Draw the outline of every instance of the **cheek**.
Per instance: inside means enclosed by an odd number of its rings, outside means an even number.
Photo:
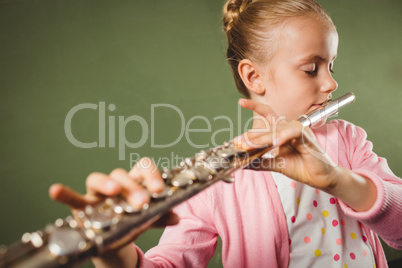
[[[308,99],[311,91],[311,85],[307,83],[301,78],[299,73],[295,72],[289,68],[279,68],[265,76],[266,93],[267,103],[273,108],[278,115],[286,115],[286,120],[294,120],[298,119],[300,115],[305,114],[310,107],[306,107],[306,99]]]

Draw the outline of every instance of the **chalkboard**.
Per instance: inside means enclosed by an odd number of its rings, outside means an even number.
[[[0,243],[7,244],[19,239],[23,233],[40,229],[58,217],[64,217],[70,212],[67,208],[48,199],[48,187],[58,181],[84,193],[86,176],[94,171],[108,173],[116,167],[129,169],[139,156],[151,156],[160,166],[171,164],[202,149],[214,146],[241,134],[251,113],[240,109],[237,103],[239,97],[229,68],[225,61],[225,42],[221,26],[221,12],[224,1],[208,0],[139,1],[119,0],[0,0],[0,175],[0,212],[1,218]],[[357,102],[341,112],[340,117],[364,128],[373,144],[375,152],[386,159],[396,175],[401,176],[402,128],[402,34],[402,2],[394,0],[374,1],[319,0],[333,18],[340,36],[339,53],[333,69],[340,88],[333,95],[340,96],[347,92],[355,92]],[[145,250],[157,244],[161,230],[150,230],[136,242]],[[210,263],[211,268],[221,266],[219,249]],[[400,252],[386,248],[389,259],[402,257]],[[192,129],[204,129],[198,133],[187,131]]]

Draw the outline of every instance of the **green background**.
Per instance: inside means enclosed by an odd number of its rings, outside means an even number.
[[[216,143],[220,143],[238,134],[251,114],[245,111],[238,112],[237,100],[240,96],[236,91],[230,70],[224,59],[225,43],[221,27],[221,8],[224,2],[217,0],[124,1],[88,0],[0,0],[0,175],[0,212],[1,218],[0,243],[7,244],[19,239],[24,232],[40,229],[58,217],[65,217],[69,212],[65,207],[49,200],[48,189],[51,184],[61,182],[83,193],[86,176],[93,171],[108,172],[117,167],[130,168],[130,152],[163,161],[174,156],[190,156],[201,149],[193,147],[190,142],[208,147],[213,145],[212,134],[217,130],[230,127],[229,120],[213,119],[218,116],[226,116],[233,119],[233,132],[223,131],[215,136]],[[339,96],[347,92],[354,92],[357,97],[356,103],[341,112],[341,117],[363,127],[367,132],[377,154],[385,157],[396,175],[401,177],[402,127],[402,4],[399,0],[319,1],[333,18],[340,35],[339,53],[334,68],[339,87],[334,95]],[[67,113],[76,105],[106,103],[106,142],[104,148],[77,148],[66,138],[64,124]],[[183,136],[179,142],[167,148],[154,148],[151,143],[151,123],[154,123],[155,144],[169,144],[181,135],[181,118],[175,110],[166,108],[155,109],[153,118],[151,104],[169,104],[179,108],[186,123],[196,116],[203,116],[211,122],[211,131],[189,134],[190,140]],[[98,110],[85,109],[76,113],[72,122],[72,132],[77,139],[83,142],[99,141]],[[148,125],[144,128],[137,122],[128,123],[124,134],[131,143],[138,142],[146,129],[150,130],[144,144],[138,148],[125,148],[125,160],[119,159],[120,149],[108,143],[110,137],[117,145],[122,139],[117,136],[123,132],[118,128],[119,118],[125,119],[134,115],[140,116]],[[156,244],[162,230],[150,230],[137,241],[144,251]],[[385,248],[389,259],[402,257],[401,252]],[[190,127],[206,129],[207,123],[202,120],[194,120]],[[221,266],[219,249],[210,263],[211,267]],[[115,130],[109,135],[109,128],[114,123],[108,119],[115,120]],[[111,103],[115,105],[114,112],[107,109]]]

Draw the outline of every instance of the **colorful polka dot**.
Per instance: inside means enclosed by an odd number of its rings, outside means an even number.
[[[316,207],[317,207],[318,204],[316,200],[313,201],[313,206]]]
[[[329,200],[331,204],[335,204],[336,202],[335,198],[331,197],[333,198],[329,198],[331,199]]]
[[[341,238],[337,238],[336,241],[337,246],[338,245],[342,245],[342,239]]]
[[[352,232],[350,235],[352,239],[356,239],[356,234]]]
[[[292,241],[293,240],[289,239],[289,245],[291,245]]]
[[[298,203],[296,204],[300,204],[300,198],[297,198],[296,202]]]
[[[292,188],[296,188],[296,182],[294,181],[293,180],[290,184],[290,185]]]
[[[312,218],[312,216],[309,212],[306,216],[306,219],[310,221]]]
[[[319,257],[321,255],[321,251],[318,249],[317,248],[314,252],[315,256]]]
[[[340,257],[338,254],[335,254],[334,256],[334,260],[337,261],[339,261]]]
[[[321,232],[324,236],[325,234],[325,229],[323,228],[321,228]]]
[[[367,237],[363,235],[362,238],[364,242],[367,242]]]
[[[322,213],[324,217],[328,217],[329,216],[329,212],[325,210],[322,212]]]
[[[338,221],[337,220],[334,220],[333,219],[332,224],[334,227],[338,226]]]
[[[342,226],[345,226],[345,222],[342,218],[341,221],[340,221]]]
[[[318,195],[319,194],[319,190],[317,189],[315,189],[316,194]]]
[[[350,258],[353,260],[357,259],[356,258],[355,254],[353,252],[351,253],[350,254]]]
[[[311,240],[310,237],[306,236],[305,238],[304,236],[304,241],[306,244],[310,243]]]
[[[344,267],[344,268],[348,268],[348,266],[345,262]]]
[[[363,251],[363,255],[366,256],[367,256],[367,253],[364,249]]]
[[[291,222],[294,223],[295,223],[295,216],[292,216],[291,218]]]

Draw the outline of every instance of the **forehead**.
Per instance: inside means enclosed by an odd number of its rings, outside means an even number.
[[[280,32],[279,44],[277,53],[280,55],[286,56],[293,59],[308,57],[318,57],[326,59],[332,59],[336,57],[338,45],[338,35],[334,26],[330,23],[325,21],[321,18],[317,18],[317,16],[306,15],[292,18],[285,22]]]

